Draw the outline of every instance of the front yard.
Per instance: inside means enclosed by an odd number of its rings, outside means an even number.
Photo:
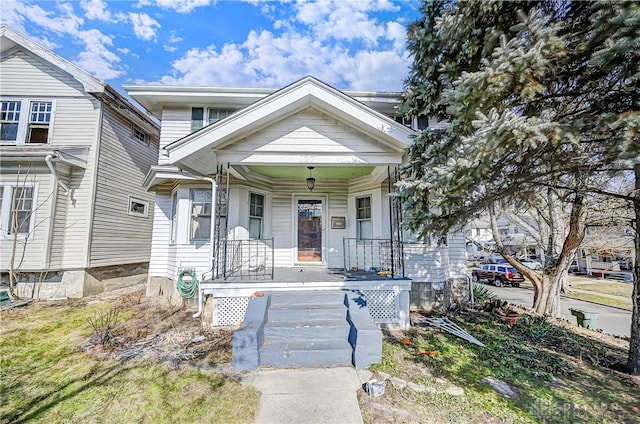
[[[118,296],[107,296],[57,302],[41,302],[24,307],[0,312],[2,342],[0,346],[0,392],[2,396],[0,407],[0,422],[164,423],[185,422],[252,422],[259,399],[259,393],[219,374],[200,371],[197,367],[230,360],[229,335],[201,332],[199,323],[182,310],[159,298],[144,298],[142,290],[126,292]],[[89,321],[106,323],[113,304],[118,306],[118,325],[114,328],[108,341],[103,345],[96,342]],[[227,346],[220,346],[221,339]]]
[[[516,325],[501,324],[490,313],[462,312],[448,315],[454,322],[486,345],[481,347],[432,326],[414,326],[408,333],[388,333],[384,343],[382,364],[373,367],[379,378],[388,374],[416,384],[417,390],[387,382],[385,394],[377,399],[361,393],[360,399],[363,415],[367,423],[423,422],[432,423],[640,423],[640,379],[616,371],[626,359],[628,342],[586,329],[575,327],[565,322],[548,323],[541,318],[521,314]],[[487,383],[487,379],[498,379],[517,395],[512,399],[500,395]],[[463,395],[442,393],[443,389],[452,384],[465,390]]]
[[[189,311],[162,298],[146,298],[140,289],[89,298],[56,302],[40,302],[24,307],[0,312],[2,339],[0,346],[0,422],[164,423],[183,422],[248,423],[254,421],[260,394],[252,388],[237,383],[220,371],[231,360],[230,331],[204,331]],[[388,380],[383,396],[374,398],[360,391],[359,396],[363,417],[366,423],[566,423],[640,423],[640,381],[617,371],[627,356],[628,341],[574,326],[564,321],[552,323],[521,313],[516,325],[500,324],[491,313],[475,310],[452,312],[446,316],[487,346],[480,347],[435,327],[416,325],[406,332],[386,333],[382,363],[371,368],[377,378],[412,383],[401,387]],[[502,396],[486,383],[486,377],[500,380],[518,396],[512,399]]]

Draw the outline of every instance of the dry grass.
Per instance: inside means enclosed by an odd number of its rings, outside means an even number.
[[[150,423],[189,422],[252,422],[257,408],[259,393],[224,376],[199,370],[198,366],[217,364],[230,359],[230,333],[206,331],[183,308],[176,308],[159,298],[146,298],[141,289],[88,298],[59,302],[39,302],[26,307],[2,312],[2,343],[0,347],[0,390],[3,399],[0,405],[0,422],[104,422],[115,423],[146,422]],[[114,306],[118,307],[120,320],[108,344],[100,344],[88,321],[108,311]]]

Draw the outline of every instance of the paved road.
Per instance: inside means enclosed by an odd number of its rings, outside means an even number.
[[[562,297],[560,303],[562,317],[576,324],[576,318],[570,314],[569,308],[599,312],[598,323],[598,327],[607,333],[616,335],[629,336],[631,323],[631,312],[606,306],[569,298]],[[519,304],[527,307],[531,307],[533,303],[533,290],[528,288],[504,287],[500,288],[492,286],[488,286],[498,297],[515,304]]]

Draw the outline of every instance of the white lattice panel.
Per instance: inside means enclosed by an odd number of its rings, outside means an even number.
[[[383,320],[396,319],[398,316],[396,295],[394,291],[390,290],[361,290],[367,301],[367,305],[374,321],[378,322]]]
[[[233,326],[241,323],[244,319],[249,299],[246,297],[228,297],[224,298],[214,298],[213,305],[213,326]]]

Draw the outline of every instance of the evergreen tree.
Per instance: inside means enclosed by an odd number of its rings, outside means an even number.
[[[397,185],[409,215],[409,227],[422,234],[443,234],[451,229],[463,226],[473,215],[496,206],[538,207],[542,200],[549,206],[547,216],[566,214],[569,223],[560,227],[549,221],[545,268],[542,272],[531,271],[507,254],[494,227],[498,251],[534,284],[534,308],[542,314],[557,315],[560,289],[572,259],[584,236],[589,193],[610,194],[634,202],[636,213],[636,247],[640,242],[640,169],[639,112],[640,4],[633,2],[529,1],[427,1],[421,6],[422,17],[408,27],[408,46],[414,60],[405,88],[404,113],[409,116],[426,116],[443,121],[441,128],[423,131],[409,149],[410,162],[404,169],[404,179]],[[629,365],[631,372],[640,373],[640,264],[635,259],[634,307]],[[593,180],[601,181],[603,174],[624,172],[635,168],[636,193],[609,193]]]

